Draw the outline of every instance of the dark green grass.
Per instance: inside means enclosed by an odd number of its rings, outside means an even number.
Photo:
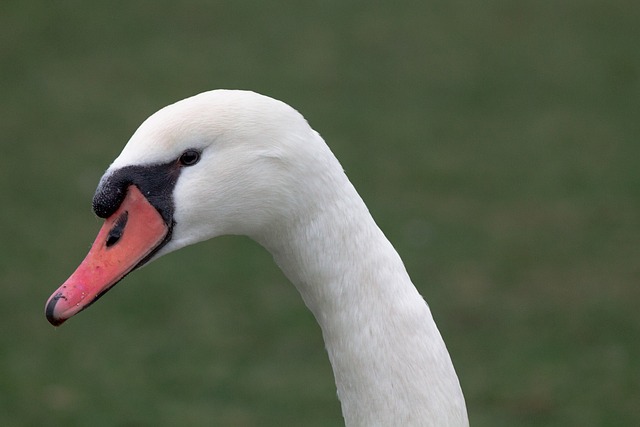
[[[218,87],[253,89],[281,99],[298,108],[330,144],[384,230],[402,255],[415,282],[429,302],[455,362],[474,426],[631,426],[640,425],[640,193],[640,49],[640,8],[636,1],[553,1],[249,2],[86,2],[4,1],[0,7],[0,127],[2,131],[0,276],[2,324],[0,328],[0,425],[23,426],[58,425],[228,425],[232,426],[341,425],[340,410],[319,330],[294,289],[272,263],[269,254],[245,238],[226,237],[177,252],[133,274],[90,309],[55,331],[44,320],[43,303],[83,258],[100,224],[90,212],[90,201],[99,177],[143,119],[164,105],[197,92]]]

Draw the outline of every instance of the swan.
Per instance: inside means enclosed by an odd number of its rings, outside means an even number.
[[[427,304],[410,280],[402,260],[376,223],[324,140],[295,109],[278,100],[249,91],[213,90],[184,99],[159,110],[142,123],[100,180],[92,203],[95,214],[105,220],[88,254],[76,270],[49,298],[44,308],[48,321],[56,327],[90,305],[133,270],[179,248],[221,235],[247,235],[267,249],[287,277],[295,285],[320,326],[332,368],[346,426],[468,426],[465,401],[452,361]]]

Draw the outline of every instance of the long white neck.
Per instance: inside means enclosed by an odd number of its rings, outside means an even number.
[[[271,252],[279,266],[296,286],[320,325],[333,370],[344,417],[347,426],[468,426],[463,395],[449,355],[427,305],[412,283],[398,254],[375,223],[364,203],[335,161],[337,171],[332,172],[329,186],[325,181],[313,189],[315,204],[286,225],[256,239]]]

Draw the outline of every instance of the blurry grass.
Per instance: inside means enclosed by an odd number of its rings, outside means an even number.
[[[0,4],[1,66],[0,97],[3,161],[0,176],[2,240],[0,266],[4,320],[0,332],[0,425],[340,425],[341,416],[318,327],[295,291],[261,248],[244,238],[226,237],[178,252],[130,276],[99,303],[58,330],[50,329],[42,314],[44,301],[85,255],[99,225],[90,212],[90,200],[99,177],[139,123],[158,108],[191,94],[217,87],[253,89],[280,98],[298,108],[331,145],[430,304],[456,364],[474,426],[631,426],[640,424],[640,315],[636,307],[640,296],[640,143],[640,54],[638,50],[640,7],[636,1],[487,1],[417,2],[191,2],[81,2],[7,1]]]

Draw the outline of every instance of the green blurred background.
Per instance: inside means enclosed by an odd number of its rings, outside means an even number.
[[[168,103],[211,88],[246,88],[279,98],[299,109],[330,144],[379,223],[402,256],[417,286],[429,301],[458,371],[473,426],[640,426],[640,2],[633,0],[509,1],[505,0],[335,1],[60,1],[4,0],[0,6],[1,235],[0,426],[206,426],[340,426],[340,410],[320,331],[296,292],[262,248],[243,237],[224,237],[177,252],[135,273],[95,305],[60,328],[53,329],[42,315],[45,300],[83,259],[100,225],[89,205],[98,179],[144,118]]]

